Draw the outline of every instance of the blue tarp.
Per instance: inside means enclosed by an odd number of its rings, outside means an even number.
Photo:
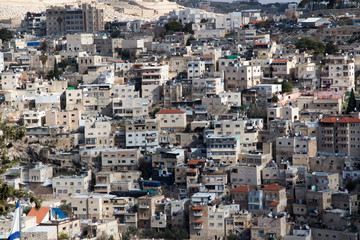
[[[68,217],[61,209],[57,208],[51,208],[52,213],[51,211],[52,216],[56,217],[56,219],[63,219]]]

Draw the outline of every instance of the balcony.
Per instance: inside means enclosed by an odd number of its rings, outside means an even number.
[[[197,217],[201,217],[203,215],[202,212],[203,211],[195,211],[194,210],[193,215]]]
[[[157,135],[155,134],[147,134],[146,137],[148,139],[156,139],[157,137]]]
[[[199,230],[203,229],[203,225],[201,224],[195,224],[194,227],[194,229]]]

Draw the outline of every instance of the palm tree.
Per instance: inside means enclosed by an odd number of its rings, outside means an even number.
[[[42,76],[44,79],[45,75],[45,65],[48,59],[48,57],[44,51],[43,51],[39,58],[42,64],[43,70],[43,76]]]
[[[57,19],[58,25],[59,23],[60,34],[62,34],[62,26],[63,18],[59,16]]]

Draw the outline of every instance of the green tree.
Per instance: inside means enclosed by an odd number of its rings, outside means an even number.
[[[12,167],[13,163],[19,162],[17,160],[9,159],[8,154],[9,149],[13,147],[14,143],[21,141],[25,136],[25,128],[16,126],[10,126],[0,120],[0,174],[4,174],[8,168]],[[0,215],[6,215],[14,206],[9,204],[9,200],[14,200],[29,199],[30,203],[35,203],[36,208],[40,208],[42,200],[37,198],[30,192],[23,189],[16,189],[0,178]]]
[[[303,7],[302,8],[306,6],[310,1],[311,0],[303,0],[299,3],[299,7]]]
[[[184,32],[192,34],[195,32],[192,30],[192,24],[194,23],[191,22],[186,24],[185,23],[184,30],[183,28]]]
[[[345,186],[346,189],[350,192],[355,190],[357,185],[357,181],[355,180],[350,180]]]
[[[228,235],[226,239],[229,240],[237,240],[240,238],[235,234],[232,233]]]
[[[205,23],[208,22],[208,19],[203,18],[202,20],[201,18],[201,23]]]
[[[45,51],[43,51],[39,57],[40,60],[42,64],[43,70],[42,72],[43,76],[42,76],[44,79],[45,75],[45,69],[46,63],[48,59],[48,56],[47,56]]]
[[[121,35],[121,31],[119,30],[117,30],[111,33],[111,38],[119,38]]]
[[[278,102],[279,98],[278,100],[277,94],[276,96],[275,93],[271,99],[271,102],[275,103]]]
[[[64,71],[65,71],[67,67],[73,64],[72,60],[66,59],[62,60],[59,64],[58,62],[58,67],[60,67],[64,73]]]
[[[71,238],[67,233],[63,232],[62,231],[59,235],[59,239],[67,239]]]
[[[60,78],[61,72],[59,71],[58,66],[56,60],[54,62],[54,70],[53,71],[55,79],[59,79]]]
[[[287,81],[283,81],[282,84],[282,92],[286,93],[288,92],[292,92],[293,88],[293,84],[292,83]]]
[[[324,43],[320,42],[321,41],[316,41],[308,37],[304,37],[302,38],[296,42],[296,48],[300,49],[301,50],[312,50],[316,53],[320,53],[324,52],[325,48],[325,47]]]
[[[0,30],[0,38],[3,42],[11,40],[13,37],[13,33],[9,30],[7,28],[3,28],[1,29]]]
[[[350,95],[349,100],[348,98],[348,103],[346,111],[346,113],[349,113],[355,111],[356,105],[356,100],[354,91],[352,88]]]
[[[155,118],[156,113],[160,111],[162,109],[160,108],[155,108],[152,113],[152,114]]]
[[[183,23],[177,22],[179,21],[172,20],[165,24],[165,28],[167,31],[168,32],[182,32],[184,28],[182,24]]]
[[[337,45],[332,41],[331,41],[327,43],[325,47],[325,53],[332,54],[339,52],[337,51],[339,50]]]

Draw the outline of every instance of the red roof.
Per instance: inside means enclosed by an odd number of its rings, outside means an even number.
[[[279,205],[279,203],[277,202],[273,202],[269,203],[270,208],[271,207],[275,207]]]
[[[206,56],[208,57],[203,57],[203,59],[212,59],[214,57],[210,56]]]
[[[190,160],[187,164],[188,165],[196,165],[200,163],[201,162],[206,162],[206,160],[204,159],[192,159],[194,160]]]
[[[164,109],[160,111],[155,114],[181,114],[186,112],[178,109]]]
[[[264,43],[256,42],[255,46],[256,45],[269,45],[269,43]]]
[[[45,217],[49,212],[51,208],[49,207],[42,207],[38,210],[35,209],[35,207],[33,207],[30,212],[29,212],[27,216],[36,216],[36,223],[41,223]]]
[[[199,206],[195,207],[192,207],[192,210],[198,211],[203,210],[203,207]]]
[[[191,169],[186,172],[188,173],[195,173],[197,172],[193,169]]]
[[[287,60],[285,59],[275,59],[277,60],[273,60],[273,64],[274,63],[287,62]]]
[[[233,189],[231,189],[231,192],[250,192],[254,190],[249,186],[245,185],[241,186],[239,186]]]
[[[278,191],[286,188],[282,186],[277,184],[271,184],[269,185],[268,185],[262,188],[263,190]]]
[[[360,123],[360,119],[351,117],[332,117],[328,118],[324,120],[320,121],[320,123]]]
[[[195,223],[203,223],[203,221],[201,220],[198,220],[194,221],[191,222]]]
[[[249,24],[254,24],[264,22],[262,21],[249,21]]]

